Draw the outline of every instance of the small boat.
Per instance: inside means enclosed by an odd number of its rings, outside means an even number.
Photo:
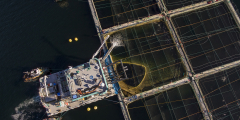
[[[34,69],[29,72],[28,71],[26,72],[22,72],[25,73],[23,77],[25,83],[26,82],[33,82],[37,80],[38,80],[38,78],[45,74],[48,70],[47,68],[38,68]]]

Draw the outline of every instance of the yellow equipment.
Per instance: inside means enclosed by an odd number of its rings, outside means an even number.
[[[75,41],[78,41],[78,39],[79,38],[75,37]]]
[[[92,109],[88,107],[87,110],[88,111],[90,111]]]

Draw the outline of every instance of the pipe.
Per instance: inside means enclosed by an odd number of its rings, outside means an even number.
[[[108,51],[103,58],[102,61],[104,61],[108,56],[111,52],[115,46],[113,43],[112,45]]]
[[[107,35],[107,36],[104,40],[99,48],[96,52],[95,54],[94,52],[94,56],[93,54],[92,59],[97,55],[103,46],[110,36],[111,35]]]
[[[44,81],[46,94],[48,97],[47,87],[46,83],[47,79],[46,81],[47,76],[45,74],[44,79]]]

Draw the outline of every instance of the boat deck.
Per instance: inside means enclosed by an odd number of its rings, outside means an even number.
[[[96,87],[96,89],[94,92],[94,93],[99,92],[97,93],[104,92],[106,89],[106,84],[102,75],[102,72],[99,66],[100,65],[95,62],[94,63],[86,64],[85,64],[82,66],[76,67],[68,70],[67,77],[70,90],[71,94],[73,95],[77,94],[76,91],[79,90],[83,91],[87,93],[87,92],[91,92],[92,88]],[[98,87],[99,86],[101,87]]]
[[[101,64],[98,59],[91,59],[90,62],[71,68],[62,71],[46,76],[42,77],[39,79],[40,83],[40,90],[39,94],[41,98],[41,102],[46,109],[49,116],[64,112],[65,111],[89,104],[96,101],[115,95],[114,91],[111,85],[108,86],[103,71]],[[81,93],[77,91],[81,89]],[[46,80],[46,85],[45,83]],[[109,89],[107,88],[110,87]]]

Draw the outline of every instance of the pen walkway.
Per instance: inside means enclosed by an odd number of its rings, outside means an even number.
[[[93,17],[96,28],[101,42],[103,42],[104,36],[113,34],[114,33],[124,29],[130,28],[135,26],[139,26],[144,24],[153,22],[156,20],[163,19],[167,25],[178,51],[180,54],[185,67],[188,73],[186,78],[158,87],[152,89],[141,93],[139,93],[130,97],[124,97],[124,96],[120,90],[118,96],[125,120],[131,120],[128,110],[127,106],[128,104],[143,98],[154,95],[161,92],[186,84],[190,84],[192,87],[197,99],[202,112],[205,119],[208,120],[212,119],[212,116],[208,109],[208,107],[204,99],[200,88],[198,84],[198,80],[201,78],[206,77],[215,73],[229,69],[239,65],[240,64],[240,60],[227,64],[199,73],[194,74],[191,63],[189,61],[181,40],[176,31],[176,29],[171,19],[171,17],[190,12],[195,10],[200,9],[218,4],[223,2],[226,4],[238,26],[239,28],[240,26],[240,20],[237,13],[234,8],[230,0],[212,0],[211,2],[205,1],[190,5],[180,8],[168,11],[163,1],[161,0],[157,0],[158,7],[160,8],[161,12],[162,13],[150,16],[140,19],[118,25],[105,29],[102,30],[100,21],[97,14],[96,9],[92,0],[88,0],[89,4]],[[105,47],[105,52],[107,48]],[[111,61],[110,59],[107,61]]]

